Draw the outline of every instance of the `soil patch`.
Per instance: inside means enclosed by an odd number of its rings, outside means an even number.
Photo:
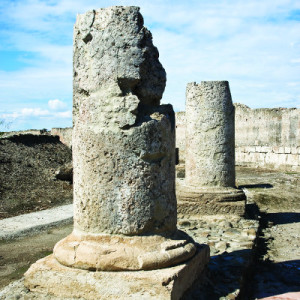
[[[52,253],[54,245],[60,240],[72,232],[73,225],[65,225],[58,228],[51,229],[36,235],[17,239],[10,241],[0,241],[0,289],[1,289],[12,281],[20,279],[30,266],[31,264],[44,257]]]
[[[68,204],[72,202],[72,184],[67,181],[55,180],[55,172],[63,165],[71,161],[72,157],[71,149],[60,142],[58,137],[43,135],[34,135],[28,134],[9,137],[0,139],[0,219],[26,213],[45,209],[59,205]]]

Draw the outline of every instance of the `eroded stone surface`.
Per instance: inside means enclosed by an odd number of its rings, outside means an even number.
[[[134,113],[132,117],[130,112],[135,112],[139,103],[154,105],[158,105],[165,87],[166,73],[158,59],[158,50],[153,46],[151,33],[143,24],[143,18],[138,7],[123,7],[119,6],[88,11],[84,14],[78,15],[74,30],[74,122],[78,114],[82,114],[81,106],[83,102],[88,99],[97,106],[101,103],[104,108],[106,100],[109,104],[106,111],[102,110],[104,123],[109,121],[109,115],[113,116],[117,112],[120,119],[127,116],[128,120],[124,122],[123,126],[128,125],[135,122]],[[101,92],[115,97],[112,102],[105,97],[101,97]],[[113,122],[119,122],[113,118]],[[121,127],[123,122],[119,120]],[[115,107],[111,111],[111,106]]]
[[[141,236],[106,235],[94,236],[80,235],[74,231],[71,235],[57,243],[54,249],[56,259],[62,264],[70,267],[89,270],[109,270],[113,271],[128,270],[149,270],[162,268],[181,263],[194,256],[196,252],[196,248],[192,240],[183,232],[177,232],[168,238],[159,235]]]
[[[187,215],[191,216],[200,215],[236,215],[240,216],[244,215],[245,211],[246,198],[245,193],[241,190],[236,188],[228,187],[220,188],[222,187],[203,187],[187,186],[184,184],[184,180],[178,178],[176,181],[176,185],[177,205],[178,216]]]
[[[166,81],[166,74],[158,59],[158,50],[153,46],[151,33],[143,26],[143,20],[138,7],[111,7],[104,9],[94,10],[78,16],[74,30],[74,123],[72,145],[73,149],[74,189],[74,230],[72,234],[57,244],[54,249],[54,256],[62,264],[70,267],[91,270],[117,271],[122,270],[144,270],[164,268],[184,262],[195,254],[196,245],[186,236],[179,239],[176,224],[177,219],[175,189],[175,126],[174,113],[171,105],[159,105]],[[168,243],[169,249],[163,248]]]
[[[228,81],[204,81],[199,84],[193,83],[188,83],[186,91],[186,161],[185,167],[186,169],[186,184],[197,186],[210,186],[235,187],[234,128],[234,107],[232,103]]]
[[[174,113],[171,105],[160,106],[159,102],[165,86],[165,72],[158,60],[158,53],[152,42],[151,34],[143,25],[143,20],[138,7],[112,7],[105,9],[94,10],[78,16],[74,30],[74,67],[73,132],[72,145],[73,149],[74,229],[70,235],[56,244],[53,254],[33,264],[25,275],[25,285],[30,291],[63,298],[81,297],[85,299],[178,299],[197,277],[209,260],[209,246],[204,246],[200,249],[187,234],[180,234],[176,226],[177,218],[175,188],[175,126]]]
[[[94,10],[78,16],[74,31],[74,112],[73,149],[74,180],[75,229],[90,233],[121,234],[132,235],[176,230],[176,204],[174,188],[174,113],[171,106],[158,106],[165,86],[166,74],[158,59],[158,50],[153,46],[151,33],[143,26],[143,20],[138,7],[110,7],[112,8]]]
[[[235,158],[234,125],[234,107],[232,103],[228,81],[204,81],[199,84],[194,82],[187,85],[186,94],[186,112],[184,121],[183,116],[179,116],[180,122],[185,122],[185,172],[182,172],[181,166],[178,166],[178,176],[176,192],[178,203],[178,213],[182,215],[207,215],[226,214],[243,215],[245,211],[245,194],[240,190],[235,187]],[[180,134],[184,133],[181,127]]]

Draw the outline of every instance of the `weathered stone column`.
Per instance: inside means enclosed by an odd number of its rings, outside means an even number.
[[[78,16],[74,30],[74,78],[73,123],[74,221],[74,230],[70,235],[56,244],[53,256],[45,262],[34,264],[27,273],[25,282],[29,289],[39,291],[43,288],[58,296],[71,297],[80,294],[89,299],[106,299],[110,298],[127,299],[128,293],[152,295],[156,299],[179,298],[185,289],[191,284],[197,273],[206,263],[209,255],[207,247],[200,248],[185,234],[176,228],[177,217],[175,187],[175,126],[174,113],[171,105],[159,105],[165,87],[166,73],[158,59],[158,50],[153,46],[151,33],[143,26],[143,20],[138,7],[113,7],[105,9],[94,10]],[[69,277],[61,282],[62,290],[56,290],[55,280],[62,277],[62,272]],[[88,272],[89,282],[81,283],[86,270],[95,272]],[[42,281],[39,270],[46,274],[45,263],[50,270]],[[56,278],[49,282],[49,272]],[[156,270],[141,273],[137,270]],[[176,297],[171,297],[176,289]],[[91,287],[91,281],[96,287]]]
[[[185,161],[185,183],[181,187],[179,183],[178,194],[180,199],[179,212],[188,207],[195,213],[212,214],[225,213],[244,214],[244,202],[245,196],[243,192],[235,188],[235,141],[234,108],[228,82],[226,81],[204,81],[199,84],[193,83],[188,83],[186,91],[186,127],[185,138],[186,136]],[[194,205],[187,204],[194,201],[197,201],[197,210],[191,208]],[[181,200],[188,201],[182,204]]]

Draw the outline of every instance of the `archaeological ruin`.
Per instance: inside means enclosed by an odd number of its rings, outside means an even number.
[[[51,300],[76,299],[177,299],[185,300],[284,299],[299,299],[300,265],[299,255],[300,243],[300,108],[252,109],[242,104],[233,104],[228,81],[207,81],[188,83],[186,90],[186,111],[174,113],[172,106],[160,104],[166,83],[166,73],[159,59],[159,55],[138,7],[117,6],[92,10],[77,16],[74,31],[73,64],[73,127],[0,133],[0,299],[47,299]]]
[[[151,33],[143,26],[143,20],[138,7],[110,7],[112,8],[94,10],[78,16],[74,30],[74,63],[73,136],[72,140],[74,180],[74,228],[71,234],[56,244],[53,254],[33,264],[25,275],[25,286],[33,293],[47,294],[68,298],[81,296],[87,299],[98,299],[138,297],[142,295],[148,299],[179,299],[183,293],[199,276],[209,259],[209,246],[196,244],[188,235],[177,229],[177,218],[175,188],[175,121],[173,109],[170,105],[159,105],[165,87],[166,73],[158,59],[158,50],[153,46]],[[56,289],[59,281],[60,288]]]
[[[300,108],[275,108],[253,109],[241,104],[235,104],[236,110],[236,164],[239,165],[254,167],[258,166],[264,168],[300,172]]]
[[[223,213],[243,215],[245,208],[245,194],[240,190],[235,187],[235,170],[234,107],[232,103],[228,81],[204,81],[199,84],[193,83],[188,83],[186,91],[185,136],[185,178],[177,181],[178,214],[199,214],[205,215]]]

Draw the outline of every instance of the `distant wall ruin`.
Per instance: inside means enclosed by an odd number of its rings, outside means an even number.
[[[270,168],[297,171],[300,171],[300,109],[292,108],[274,108],[252,109],[245,105],[241,104],[235,104],[236,111],[235,116],[236,165],[240,165],[254,167],[258,166],[264,168]],[[179,149],[179,159],[181,162],[185,160],[185,112],[178,112],[176,115],[176,145]]]
[[[51,131],[51,135],[58,136],[59,136],[59,140],[64,144],[71,148],[72,146],[72,127],[67,127],[65,128],[52,128]]]
[[[300,109],[292,108],[275,108],[253,109],[241,104],[235,104],[236,110],[236,165],[257,166],[270,168],[300,171]]]
[[[4,132],[0,137],[1,138],[7,138],[12,136],[27,135],[29,134],[34,135],[50,135],[49,131],[46,130],[48,129],[40,129],[42,130],[36,129],[28,129],[30,130],[16,131]]]

